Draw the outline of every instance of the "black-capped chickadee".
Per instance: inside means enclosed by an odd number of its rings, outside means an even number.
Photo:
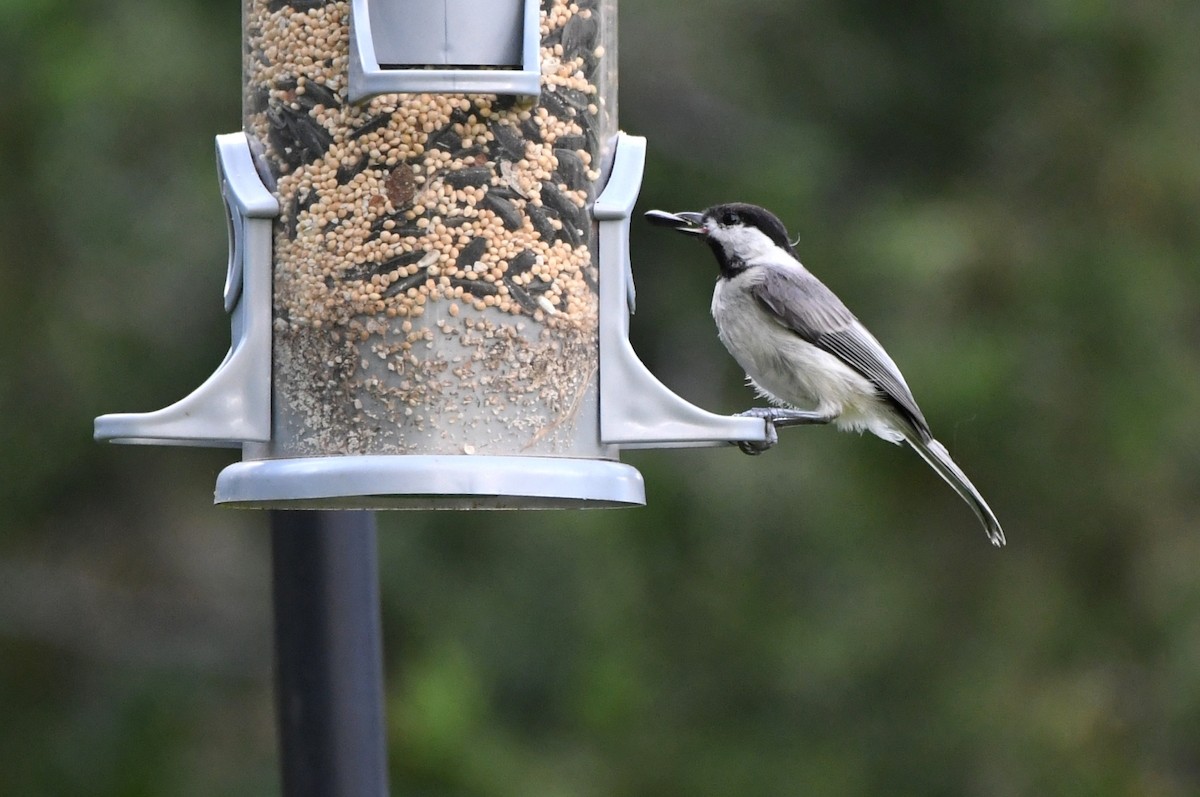
[[[720,271],[711,306],[720,338],[760,394],[779,407],[753,409],[741,414],[766,419],[770,439],[764,444],[740,443],[746,453],[761,453],[776,442],[775,426],[833,423],[843,430],[868,431],[892,443],[907,442],[973,508],[993,545],[1002,546],[1006,539],[993,512],[941,443],[935,440],[898,367],[878,342],[836,295],[800,263],[783,224],[772,213],[753,204],[719,204],[701,213],[651,211],[646,214],[650,222],[703,238],[716,256]]]

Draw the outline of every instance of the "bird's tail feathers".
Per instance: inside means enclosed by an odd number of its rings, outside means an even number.
[[[993,545],[1000,547],[1006,543],[1000,523],[982,496],[965,474],[953,460],[944,446],[933,438],[922,439],[914,434],[906,437],[913,448],[958,494],[972,509],[983,525],[985,531]]]

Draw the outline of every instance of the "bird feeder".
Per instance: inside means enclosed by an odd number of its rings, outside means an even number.
[[[640,473],[618,460],[622,448],[696,446],[767,438],[763,419],[710,414],[669,391],[642,364],[627,339],[635,299],[629,251],[629,223],[644,172],[645,140],[617,132],[616,0],[356,0],[345,2],[244,1],[244,131],[217,137],[218,172],[229,219],[230,252],[224,306],[231,316],[232,346],[222,365],[195,393],[158,412],[97,417],[95,437],[114,442],[241,446],[243,459],[221,471],[215,502],[234,506],[296,508],[529,508],[629,506],[646,502]]]

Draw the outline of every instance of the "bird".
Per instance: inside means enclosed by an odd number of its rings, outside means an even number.
[[[744,452],[758,455],[778,442],[776,427],[830,423],[843,430],[871,433],[894,444],[905,442],[972,508],[993,546],[1004,546],[1005,536],[996,515],[944,446],[933,437],[929,425],[897,365],[882,346],[837,295],[801,264],[784,224],[767,209],[749,203],[725,203],[697,212],[648,211],[646,220],[704,240],[716,257],[719,273],[710,307],[721,341],[746,374],[751,386],[774,406],[753,408],[739,415],[762,418],[767,424],[767,441],[738,443]]]

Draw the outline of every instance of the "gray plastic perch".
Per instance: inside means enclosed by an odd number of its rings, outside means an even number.
[[[262,183],[253,162],[245,134],[235,133],[216,137],[219,181],[227,213],[230,248],[223,304],[231,316],[232,343],[227,356],[210,378],[183,400],[154,412],[103,415],[95,420],[95,439],[121,443],[238,447],[244,443],[270,440],[271,340],[271,289],[272,222],[279,212],[278,202]]]

